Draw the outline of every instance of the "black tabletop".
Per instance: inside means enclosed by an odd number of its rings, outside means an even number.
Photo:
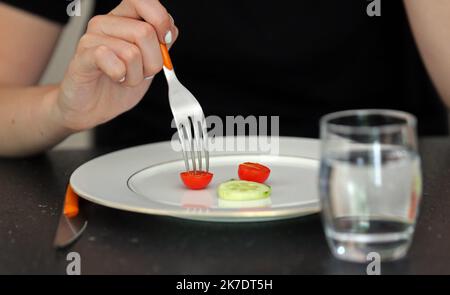
[[[339,261],[333,258],[327,247],[319,215],[272,222],[238,223],[209,223],[183,220],[169,217],[154,216],[120,211],[89,203],[85,207],[89,215],[89,225],[79,241],[68,249],[54,250],[52,244],[62,205],[67,182],[72,171],[86,161],[107,151],[94,149],[86,151],[53,151],[43,156],[27,159],[0,159],[0,274],[65,274],[68,263],[65,256],[73,250],[81,255],[81,274],[365,274],[367,265]],[[450,274],[450,138],[426,138],[421,141],[421,152],[423,164],[424,190],[420,214],[413,243],[407,257],[399,261],[381,264],[381,274]]]

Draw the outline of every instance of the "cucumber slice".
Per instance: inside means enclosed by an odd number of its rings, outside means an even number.
[[[230,180],[219,185],[218,190],[218,194],[220,198],[224,200],[241,201],[257,200],[266,198],[270,196],[271,192],[271,187],[265,184],[250,181],[240,180]]]

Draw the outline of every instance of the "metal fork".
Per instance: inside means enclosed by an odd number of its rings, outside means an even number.
[[[183,158],[185,163],[186,171],[202,171],[205,166],[205,172],[209,172],[209,156],[207,126],[206,121],[202,108],[199,103],[189,90],[180,83],[175,74],[169,53],[165,44],[161,44],[161,50],[164,63],[163,70],[168,84],[169,92],[169,101],[176,125],[182,149]],[[192,169],[190,169],[190,161],[192,164]],[[205,165],[203,167],[203,160]]]

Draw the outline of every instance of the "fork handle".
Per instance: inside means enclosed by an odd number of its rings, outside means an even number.
[[[173,70],[173,66],[171,60],[167,47],[165,44],[160,44],[161,51],[163,60],[163,63],[166,68],[170,70]]]

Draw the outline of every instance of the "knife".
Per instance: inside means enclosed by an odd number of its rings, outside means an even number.
[[[63,210],[61,214],[55,237],[54,242],[54,246],[57,248],[64,248],[70,245],[76,241],[81,235],[87,227],[87,220],[86,218],[79,209],[79,199],[78,195],[74,192],[72,188],[69,183],[67,188],[65,198]]]

